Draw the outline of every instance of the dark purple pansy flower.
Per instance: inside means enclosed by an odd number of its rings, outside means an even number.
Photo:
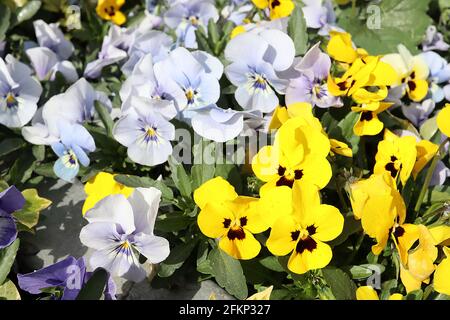
[[[21,289],[32,294],[41,294],[43,289],[57,287],[62,289],[63,294],[60,300],[75,300],[81,289],[87,282],[92,275],[92,272],[87,272],[84,258],[75,259],[72,255],[63,260],[47,267],[27,274],[18,274],[18,282]],[[115,300],[116,287],[110,275],[104,291],[105,300]]]
[[[16,239],[17,235],[17,228],[12,213],[16,211],[21,209],[25,204],[25,200],[23,196],[19,190],[14,186],[12,186],[0,193],[0,250],[8,246]]]

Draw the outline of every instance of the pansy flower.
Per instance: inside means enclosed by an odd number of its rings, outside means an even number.
[[[261,248],[260,244],[255,238],[253,234],[261,233],[270,227],[269,220],[260,212],[258,204],[259,199],[248,197],[238,196],[233,187],[227,181],[220,177],[217,177],[206,182],[194,192],[194,200],[201,210],[198,216],[198,224],[202,233],[209,237],[214,238],[219,240],[219,248],[234,258],[246,260],[251,259],[257,256]]]
[[[306,22],[307,28],[319,29],[318,34],[323,36],[328,35],[331,29],[338,29],[332,25],[334,25],[336,21],[336,16],[334,11],[333,4],[331,0],[301,0],[305,5],[302,9]]]
[[[382,61],[391,65],[396,71],[398,75],[393,85],[397,87],[400,92],[401,96],[407,94],[412,101],[418,102],[424,99],[428,92],[428,84],[427,80],[429,73],[429,68],[421,56],[412,56],[408,49],[402,45],[398,45],[399,54],[389,54],[382,57]]]
[[[31,70],[24,64],[16,60],[11,55],[7,55],[5,61],[0,57],[0,124],[4,125],[11,128],[22,127],[30,121],[36,112],[37,108],[37,103],[42,92],[42,88],[39,82],[31,76]]]
[[[385,102],[373,101],[374,102],[362,104],[357,107],[352,107],[352,111],[359,113],[359,117],[353,128],[354,133],[359,136],[371,136],[379,134],[383,130],[384,126],[383,122],[379,121],[378,114],[386,110],[393,105],[391,103]]]
[[[62,291],[62,295],[60,296],[60,300],[75,300],[83,287],[91,277],[93,273],[91,272],[87,272],[84,258],[76,259],[70,256],[62,260],[46,267],[27,274],[19,274],[17,275],[19,287],[28,293],[37,295],[43,293],[45,289],[55,288]],[[105,300],[115,300],[116,286],[110,275],[108,275],[108,279],[103,293]],[[52,294],[52,298],[57,298],[58,297]]]
[[[175,127],[157,112],[151,109],[152,100],[148,100],[147,103],[141,104],[133,104],[132,110],[118,120],[115,125],[113,131],[114,138],[120,143],[128,148],[127,152],[130,159],[135,162],[143,165],[152,166],[164,163],[172,153],[172,146],[170,141],[175,139]]]
[[[0,249],[7,247],[17,238],[17,230],[16,223],[12,215],[15,212],[21,209],[25,204],[25,199],[22,194],[15,186],[11,186],[5,190],[0,193]]]
[[[434,290],[438,292],[443,294],[450,295],[450,277],[448,276],[450,273],[450,250],[447,246],[443,248],[445,255],[445,257],[439,264],[436,268],[434,275],[434,279],[433,284]]]
[[[271,20],[287,17],[291,14],[295,7],[294,1],[290,0],[252,0],[255,6],[260,9],[268,9]]]
[[[136,188],[128,198],[121,194],[110,195],[99,201],[93,208],[86,212],[85,217],[89,223],[80,231],[80,240],[86,246],[95,250],[88,261],[92,268],[104,268],[114,276],[119,276],[138,283],[146,278],[146,272],[140,262],[140,255],[144,256],[152,264],[160,263],[168,257],[170,251],[168,241],[164,238],[154,235],[153,231],[158,211],[161,196],[161,192],[155,188]]]
[[[330,31],[330,39],[327,45],[327,52],[331,58],[340,62],[348,64],[352,64],[357,58],[362,58],[368,56],[368,52],[361,48],[358,48],[353,44],[351,35],[349,33],[336,31]]]
[[[86,167],[89,166],[90,161],[88,157],[88,153],[95,151],[95,144],[94,140],[87,130],[82,126],[78,124],[73,124],[60,120],[62,121],[58,124],[59,130],[59,141],[51,144],[51,148],[59,158],[55,163],[53,168],[56,175],[65,181],[72,182],[75,177],[78,173],[80,164]]]
[[[436,26],[432,25],[431,25],[427,28],[426,33],[424,39],[422,43],[422,50],[425,51],[437,50],[440,51],[448,51],[450,47],[449,43],[448,45],[444,40],[444,37],[442,33],[438,32]]]
[[[326,158],[330,151],[330,143],[328,137],[322,131],[321,125],[317,118],[311,117],[308,123],[308,118],[300,117],[296,117],[290,119],[284,123],[278,131],[275,140],[274,145],[262,147],[252,161],[252,167],[253,171],[258,178],[267,183],[261,187],[261,193],[269,189],[284,186],[292,188],[296,181],[307,182],[321,189],[325,187],[331,178],[331,167]]]
[[[331,61],[329,56],[320,51],[319,47],[320,43],[316,43],[305,55],[298,64],[294,65],[294,69],[300,72],[300,76],[290,80],[289,85],[286,91],[286,103],[289,105],[296,102],[308,102],[315,106],[322,108],[334,107],[338,107],[342,106],[342,102],[339,98],[334,96],[329,93],[326,79],[327,79],[331,66]]]
[[[44,47],[48,48],[56,53],[60,61],[67,60],[72,54],[74,50],[74,46],[70,41],[65,38],[63,33],[56,23],[47,24],[44,20],[34,20],[33,23],[37,40],[40,47]]]
[[[270,252],[278,256],[284,256],[291,253],[288,263],[289,270],[298,274],[302,274],[310,270],[319,269],[328,265],[332,258],[332,251],[330,246],[324,242],[330,241],[339,236],[342,231],[344,223],[344,218],[337,208],[329,205],[321,204],[318,190],[314,185],[300,184],[295,184],[293,188],[293,208],[291,214],[281,216],[272,227],[269,237],[266,244]]]
[[[96,9],[98,16],[105,20],[110,21],[117,25],[123,25],[126,21],[126,17],[123,12],[120,11],[120,8],[125,4],[125,0],[98,0],[97,4]]]
[[[427,65],[429,69],[429,92],[428,96],[429,96],[437,103],[441,102],[445,98],[444,89],[440,86],[446,84],[450,89],[450,85],[446,83],[448,83],[450,79],[450,64],[442,57],[438,54],[432,51],[428,51],[420,54],[419,56],[424,60]]]
[[[225,58],[232,63],[225,68],[226,74],[231,83],[238,87],[235,92],[235,97],[240,106],[247,110],[258,110],[262,112],[272,112],[279,103],[276,92],[280,93],[284,93],[288,85],[288,81],[280,77],[277,73],[287,70],[291,65],[294,59],[295,51],[294,45],[292,39],[286,34],[278,30],[272,29],[260,31],[259,33],[253,32],[248,32],[238,35],[229,42],[225,50]]]
[[[89,210],[95,206],[99,201],[107,196],[114,194],[122,194],[127,197],[130,196],[134,189],[121,184],[114,179],[114,174],[109,173],[105,172],[99,172],[86,183],[84,189],[87,196],[85,201],[83,205],[82,211],[83,215]]]
[[[434,110],[436,105],[435,101],[432,99],[426,99],[419,103],[414,102],[409,105],[403,104],[402,103],[401,107],[403,114],[416,128],[420,128],[423,123],[429,119],[429,117]]]
[[[214,4],[207,0],[194,0],[175,4],[168,9],[164,15],[164,21],[168,27],[176,30],[178,42],[182,44],[187,48],[197,48],[197,44],[195,30],[200,27],[206,28],[210,20],[217,22],[219,18],[219,14]]]
[[[384,138],[378,145],[378,150],[375,158],[376,162],[374,169],[374,174],[382,174],[387,171],[394,180],[400,179],[403,185],[405,185],[412,172],[416,162],[417,153],[416,146],[416,142],[414,138],[409,136],[399,137],[387,129],[385,129]]]

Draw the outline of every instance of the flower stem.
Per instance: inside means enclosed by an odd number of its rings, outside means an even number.
[[[433,175],[439,160],[441,159],[441,151],[446,143],[450,140],[448,139],[447,139],[443,141],[439,147],[437,152],[433,158],[432,162],[427,172],[424,183],[422,186],[419,196],[414,209],[416,216],[418,216],[419,211],[423,202],[424,198],[430,184]]]

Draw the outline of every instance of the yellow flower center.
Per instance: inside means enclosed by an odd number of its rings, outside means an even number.
[[[197,26],[199,23],[198,17],[196,16],[190,16],[188,20],[189,20],[192,25]]]
[[[187,99],[188,103],[189,104],[193,104],[195,100],[195,97],[197,93],[195,90],[191,89],[187,89],[185,92],[185,95]]]

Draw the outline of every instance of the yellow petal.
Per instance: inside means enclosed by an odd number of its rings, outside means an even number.
[[[450,137],[450,104],[446,104],[446,105],[439,113],[437,117],[437,124],[442,133],[443,133],[448,137]]]
[[[437,267],[434,276],[434,280],[433,284],[435,291],[436,291],[443,294],[450,295],[450,258],[446,258],[442,260],[442,261]]]
[[[252,0],[253,4],[258,8],[260,9],[264,9],[268,7],[269,5],[269,0]]]
[[[342,232],[344,223],[344,218],[337,208],[330,205],[323,204],[317,207],[311,207],[308,211],[306,217],[301,221],[308,226],[313,225],[316,229],[313,238],[322,241],[330,241],[334,239],[339,236]]]
[[[292,215],[288,215],[286,216],[282,216],[276,221],[271,230],[270,235],[266,243],[268,250],[273,254],[277,256],[284,256],[291,252],[295,247],[296,241],[292,239],[292,232],[299,230],[299,225]]]
[[[355,135],[360,136],[373,136],[379,134],[383,130],[384,126],[383,122],[380,121],[376,113],[372,111],[364,111],[360,113],[359,120],[355,124],[353,128]]]
[[[379,297],[377,293],[373,287],[369,286],[360,286],[362,287],[358,287],[356,291],[356,296],[357,300],[379,300]]]
[[[246,223],[243,227],[247,230],[254,234],[260,233],[268,229],[271,225],[279,213],[272,213],[267,211],[261,210],[261,204],[259,199],[246,197],[238,197],[233,203],[242,202],[236,207],[237,218],[245,218]],[[246,203],[238,200],[242,198],[249,198]]]
[[[211,202],[219,205],[225,201],[232,201],[238,196],[233,187],[230,183],[221,177],[216,177],[206,182],[194,191],[194,201],[201,209],[205,207],[207,203]]]
[[[428,229],[435,241],[434,244],[437,245],[441,244],[446,241],[450,239],[450,226],[444,225],[433,227]]]
[[[222,237],[219,243],[219,248],[228,254],[236,259],[247,260],[251,259],[257,256],[261,248],[260,244],[254,237],[250,232],[244,229],[245,236],[243,240],[234,239],[236,240],[231,240],[226,236]]]
[[[260,199],[255,207],[264,220],[268,223],[271,228],[278,218],[284,215],[292,214],[293,208],[292,200],[293,198],[292,193],[292,189],[286,186],[279,187],[268,189],[264,192],[260,194]]]
[[[428,92],[428,82],[425,80],[410,80],[407,84],[407,90],[409,98],[413,101],[418,102],[422,101],[424,99]]]
[[[267,182],[278,178],[278,171],[280,164],[280,156],[279,151],[276,147],[272,146],[263,146],[258,152],[252,159],[252,169],[255,175],[262,181]]]
[[[401,262],[406,265],[408,258],[408,252],[416,241],[419,239],[419,229],[417,225],[411,224],[404,224],[397,227],[393,235],[398,235],[396,238],[394,237],[397,248],[399,252]]]
[[[300,274],[305,273],[310,270],[320,269],[326,267],[332,259],[332,251],[330,246],[315,239],[316,247],[311,251],[305,249],[302,253],[298,253],[295,249],[288,262],[288,266],[289,270],[295,273]]]
[[[273,286],[271,286],[262,291],[254,294],[246,299],[247,300],[270,300],[270,296],[272,292],[273,288]]]
[[[320,196],[319,191],[316,185],[302,181],[294,184],[292,189],[293,213],[294,215],[302,219],[306,219],[306,217],[311,210],[311,208],[316,208],[320,206]]]
[[[401,264],[400,265],[400,278],[402,282],[402,283],[405,287],[407,293],[417,290],[421,288],[422,280],[418,279]]]
[[[402,294],[398,293],[396,293],[392,294],[389,298],[389,300],[403,300],[403,298],[404,298]]]
[[[203,208],[200,212],[197,219],[198,225],[202,233],[208,237],[213,238],[218,238],[224,235],[228,231],[230,223],[235,220],[235,216],[228,206],[223,203],[219,204],[215,202],[208,202]]]
[[[333,153],[341,155],[347,157],[353,157],[353,152],[351,148],[345,143],[337,140],[335,139],[329,139],[330,141],[331,150]]]
[[[269,130],[274,130],[280,128],[283,123],[285,122],[289,119],[289,115],[286,107],[281,106],[277,106],[272,116],[271,121],[269,125]]]
[[[270,0],[270,16],[271,20],[287,17],[291,14],[295,7],[295,6],[292,0]],[[279,5],[274,5],[277,4]]]
[[[416,179],[418,175],[427,164],[435,155],[438,152],[439,146],[427,140],[421,140],[421,141],[417,143],[416,147],[417,153],[417,159],[412,172],[414,177],[414,179]]]
[[[344,33],[333,31],[330,32],[331,37],[329,42],[327,46],[327,51],[330,56],[331,57],[336,60],[347,63],[352,63],[358,56],[357,52],[353,45],[350,33]]]
[[[126,17],[121,11],[116,11],[115,15],[111,19],[113,23],[119,26],[125,23],[127,18]]]
[[[299,165],[303,173],[303,177],[301,179],[303,182],[317,186],[319,189],[323,189],[327,185],[331,179],[332,175],[332,171],[331,166],[327,159],[315,155],[311,155],[306,158],[304,162]]]

